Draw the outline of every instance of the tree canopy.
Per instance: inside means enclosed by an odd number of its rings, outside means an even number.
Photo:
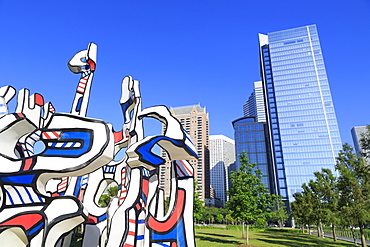
[[[340,173],[340,176],[338,180],[338,189],[340,194],[339,203],[340,210],[342,214],[343,219],[342,223],[351,226],[356,226],[360,228],[360,232],[363,244],[365,241],[363,230],[364,226],[370,221],[370,167],[365,160],[364,157],[359,156],[348,144],[345,144],[339,154],[336,167]]]
[[[103,207],[107,207],[111,201],[113,197],[117,196],[119,191],[118,188],[118,186],[112,186],[107,189],[107,193],[104,193],[99,199],[99,203],[98,201],[99,206]]]
[[[231,186],[229,192],[230,199],[226,204],[231,213],[232,218],[245,223],[248,225],[261,219],[266,220],[270,211],[270,207],[272,203],[272,196],[261,181],[262,173],[259,169],[254,169],[257,164],[250,164],[245,151],[240,156],[240,169],[231,173]],[[248,243],[248,235],[247,237],[247,245]]]
[[[354,151],[353,147],[346,143],[338,155],[335,167],[339,176],[338,176],[328,169],[324,169],[320,172],[314,172],[315,180],[311,180],[308,184],[302,184],[303,191],[295,194],[294,193],[295,201],[290,204],[295,218],[300,223],[309,226],[313,224],[321,225],[323,223],[332,226],[334,239],[336,239],[335,225],[339,224],[350,227],[358,227],[360,231],[362,246],[366,246],[364,228],[370,224],[370,167],[368,163],[369,157],[370,134],[369,131],[362,138],[363,144],[362,148],[363,152],[360,154]],[[320,236],[320,229],[317,230]]]
[[[202,219],[203,213],[205,209],[203,205],[204,203],[204,201],[199,198],[199,192],[200,188],[197,183],[198,182],[194,182],[194,201],[193,206],[194,204],[193,212],[194,218],[196,221],[200,221]]]

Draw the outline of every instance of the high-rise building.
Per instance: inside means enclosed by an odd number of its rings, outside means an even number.
[[[365,126],[356,126],[358,127],[354,127],[351,129],[351,133],[353,141],[353,142],[356,152],[361,153],[364,151],[361,148],[360,141],[362,137],[362,135],[366,133],[367,131],[367,127]]]
[[[257,115],[256,100],[255,91],[253,91],[243,106],[243,115],[246,117],[251,117],[251,116],[255,117]]]
[[[210,163],[210,184],[214,191],[214,197],[221,201],[221,206],[224,207],[227,199],[226,193],[229,189],[228,176],[228,169],[235,161],[235,141],[223,135],[210,135],[209,139]]]
[[[189,160],[189,163],[194,167],[194,178],[200,188],[199,192],[201,199],[210,198],[210,188],[209,165],[209,121],[208,114],[205,107],[203,108],[199,105],[191,105],[193,106],[178,107],[170,109],[171,114],[179,120],[185,130],[189,133],[190,137],[196,148],[198,155],[198,160]],[[161,166],[159,172],[160,188],[164,189],[165,198],[170,195],[170,165],[168,162]],[[166,159],[167,154],[163,149],[161,156]]]
[[[243,106],[243,111],[244,117],[257,117],[257,121],[260,122],[266,122],[265,102],[264,101],[263,86],[262,81],[256,81],[258,82],[254,82],[254,89],[250,96],[246,102]]]
[[[317,30],[315,25],[301,27],[264,34],[259,34],[261,71],[264,93],[269,141],[272,157],[272,169],[276,173],[275,184],[277,191],[287,202],[293,200],[293,194],[301,190],[302,184],[314,178],[313,173],[324,168],[331,169],[335,174],[336,157],[342,145],[335,113]]]
[[[246,152],[248,160],[252,164],[257,164],[256,169],[260,169],[262,173],[261,181],[269,191],[273,194],[277,194],[274,181],[271,180],[275,178],[273,169],[271,171],[271,158],[270,145],[268,145],[267,130],[267,124],[264,122],[258,122],[256,117],[242,117],[232,122],[234,130],[235,142],[236,164],[236,170],[240,168],[240,163],[239,156],[242,152]]]

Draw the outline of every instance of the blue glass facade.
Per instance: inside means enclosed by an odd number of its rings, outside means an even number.
[[[257,165],[254,169],[260,169],[262,173],[261,183],[262,181],[266,188],[273,193],[273,184],[270,180],[272,176],[270,176],[271,171],[270,170],[271,156],[268,147],[266,143],[267,131],[267,127],[266,123],[262,122],[257,122],[255,117],[244,117],[233,121],[234,134],[235,140],[236,164],[236,169],[240,168],[239,156],[243,151],[246,152],[250,163],[256,163]]]
[[[335,174],[335,159],[342,145],[324,63],[316,26],[311,25],[302,27],[259,35],[260,45],[260,54],[268,127],[273,162],[272,167],[276,174],[276,192],[286,199],[293,200],[292,195],[301,190],[302,184],[313,178],[313,173],[324,168],[331,169]]]

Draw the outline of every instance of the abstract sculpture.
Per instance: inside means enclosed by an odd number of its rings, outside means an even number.
[[[0,246],[24,247],[51,246],[66,247],[70,245],[71,237],[70,231],[82,224],[84,229],[82,246],[87,247],[175,246],[188,247],[195,246],[193,226],[193,169],[186,159],[193,159],[197,157],[194,146],[183,127],[170,113],[165,106],[156,106],[141,110],[141,99],[138,82],[129,77],[125,77],[122,82],[122,94],[120,102],[124,118],[122,131],[114,131],[111,125],[103,121],[86,117],[91,85],[96,66],[96,44],[90,43],[87,50],[80,51],[68,62],[70,71],[81,74],[70,113],[56,113],[52,103],[46,103],[40,94],[30,95],[29,89],[22,89],[18,94],[18,100],[15,113],[8,113],[7,103],[16,95],[16,90],[10,86],[0,88],[0,242]],[[164,194],[158,185],[158,167],[166,161],[152,151],[154,145],[158,145],[167,152],[171,160],[171,194],[168,212],[164,212]],[[165,131],[162,135],[144,137],[143,118],[153,118],[165,124]],[[113,199],[108,207],[99,207],[98,200],[112,181],[119,187],[119,196]],[[120,150],[126,150],[126,155],[119,161],[112,160]],[[35,147],[40,143],[45,147],[35,153]]]

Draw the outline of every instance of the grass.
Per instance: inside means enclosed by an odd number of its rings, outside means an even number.
[[[313,235],[302,234],[300,230],[271,228],[266,230],[260,229],[254,229],[249,232],[249,247],[300,247],[308,246],[327,247],[338,247],[342,246],[347,247],[353,247],[353,243],[351,243],[340,241],[335,242],[331,239],[327,238],[323,239]],[[196,247],[228,247],[245,246],[245,238],[241,239],[241,230],[235,229],[224,229],[209,227],[196,227],[195,232]],[[83,236],[80,234],[76,234],[73,239],[71,247],[81,247],[81,241],[75,241]]]
[[[262,247],[294,247],[315,246],[326,247],[353,246],[353,243],[351,243],[340,241],[335,242],[331,239],[327,238],[323,239],[313,235],[303,234],[298,230],[282,229],[270,229],[263,231],[249,231],[249,246]],[[196,243],[197,247],[232,247],[245,245],[245,239],[241,239],[241,231],[234,230],[214,229],[195,229]]]

